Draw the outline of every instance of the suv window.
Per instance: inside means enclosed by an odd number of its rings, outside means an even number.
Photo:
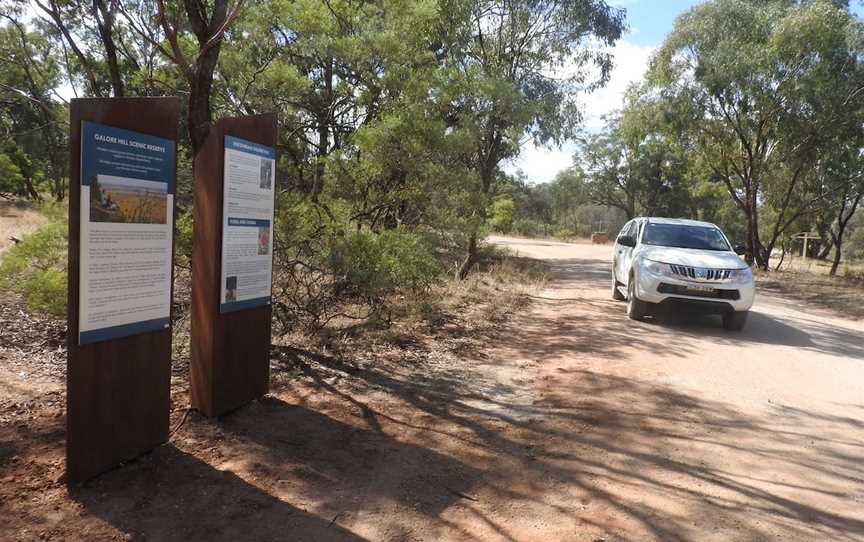
[[[711,227],[683,225],[679,224],[648,223],[641,243],[648,245],[662,246],[691,249],[722,251],[728,251],[730,248],[722,233],[718,229]]]

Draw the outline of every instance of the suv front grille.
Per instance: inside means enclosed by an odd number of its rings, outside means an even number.
[[[673,273],[684,278],[695,280],[716,281],[729,280],[732,270],[728,269],[699,268],[687,266],[670,264],[670,267]]]
[[[740,290],[715,289],[706,290],[698,289],[705,287],[675,285],[666,283],[659,283],[657,290],[659,293],[695,297],[720,299],[731,300],[740,300]]]

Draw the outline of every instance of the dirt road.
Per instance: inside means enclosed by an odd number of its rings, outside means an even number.
[[[864,326],[774,297],[760,296],[744,333],[726,333],[715,318],[679,318],[637,324],[626,319],[623,305],[609,299],[609,247],[498,238],[495,242],[549,263],[553,277],[548,289],[535,295],[529,309],[484,336],[458,330],[431,346],[407,342],[395,355],[383,345],[370,356],[308,352],[293,348],[274,348],[272,395],[216,422],[192,413],[181,427],[188,396],[174,391],[172,425],[178,429],[169,442],[145,457],[69,492],[62,484],[63,418],[55,397],[28,402],[35,415],[0,428],[0,540],[158,540],[539,541],[756,541],[864,540]]]
[[[864,325],[762,294],[743,333],[724,332],[717,318],[668,317],[648,324],[627,321],[622,304],[609,299],[611,247],[499,238],[495,241],[524,255],[549,261],[555,280],[529,315],[515,322],[499,359],[529,357],[539,366],[539,415],[558,438],[549,440],[542,451],[560,491],[553,500],[558,509],[538,531],[520,530],[529,539],[566,539],[569,525],[580,538],[594,530],[598,539],[657,540],[864,540]]]

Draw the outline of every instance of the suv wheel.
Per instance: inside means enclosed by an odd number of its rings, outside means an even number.
[[[734,311],[732,312],[728,312],[723,315],[723,326],[726,330],[735,331],[741,331],[745,325],[749,311],[742,311],[738,312]]]
[[[613,269],[612,284],[612,289],[611,296],[612,294],[612,299],[617,301],[621,301],[625,300],[625,297],[618,288],[622,285],[620,282],[616,280],[614,271]]]
[[[627,314],[630,319],[640,321],[647,315],[648,310],[648,306],[646,302],[639,300],[635,291],[635,276],[631,276],[628,285],[627,308]]]

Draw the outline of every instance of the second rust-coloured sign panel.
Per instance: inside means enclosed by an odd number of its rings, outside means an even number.
[[[261,304],[230,312],[220,312],[223,291],[222,276],[223,228],[225,153],[225,139],[229,136],[272,148],[276,145],[276,122],[273,114],[223,119],[214,124],[204,146],[196,157],[195,166],[193,279],[192,284],[192,348],[191,373],[193,406],[206,415],[213,417],[222,415],[266,394],[269,387],[269,354],[271,334],[271,305]]]

